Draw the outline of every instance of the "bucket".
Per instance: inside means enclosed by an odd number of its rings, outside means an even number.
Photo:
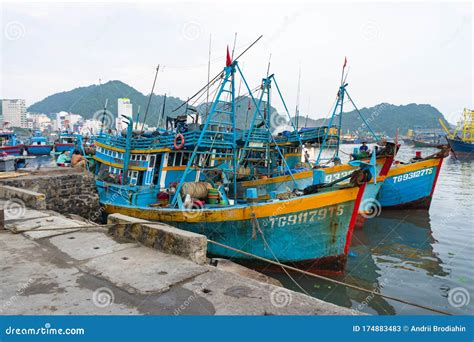
[[[325,171],[321,169],[313,169],[313,185],[323,184],[325,180]]]
[[[256,202],[258,200],[258,196],[257,189],[255,188],[249,188],[247,189],[246,190],[246,194],[247,202]]]
[[[415,154],[416,154],[416,158],[422,158],[422,156],[421,151],[416,151]]]

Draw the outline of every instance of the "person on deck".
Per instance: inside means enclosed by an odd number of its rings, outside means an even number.
[[[75,168],[86,168],[86,160],[82,155],[78,149],[74,150],[73,155],[71,158],[71,166]]]
[[[368,153],[369,151],[368,147],[366,142],[362,142],[362,144],[359,148],[359,151],[364,153]]]
[[[58,157],[56,162],[58,166],[64,167],[68,165],[67,164],[71,163],[70,162],[70,153],[68,150],[64,151],[58,156]]]

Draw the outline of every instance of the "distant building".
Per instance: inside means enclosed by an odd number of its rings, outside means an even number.
[[[128,98],[119,98],[118,101],[117,111],[118,115],[116,122],[116,127],[117,131],[121,131],[127,127],[127,126],[123,117],[124,116],[131,118],[133,114],[133,106],[132,104]]]
[[[56,113],[56,118],[54,126],[54,129],[58,131],[72,131],[70,132],[78,131],[82,125],[83,120],[82,116],[78,114],[74,114],[63,111]]]
[[[26,104],[24,99],[2,99],[2,128],[5,123],[7,123],[12,127],[16,127],[27,128],[26,108]]]
[[[30,120],[32,123],[32,127],[33,128],[29,127],[27,127],[34,130],[46,131],[44,130],[50,130],[52,125],[52,120],[45,114],[31,113],[27,113],[28,123],[30,127]]]

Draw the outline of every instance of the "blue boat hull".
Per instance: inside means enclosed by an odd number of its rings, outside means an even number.
[[[70,151],[71,153],[73,152],[75,148],[75,144],[55,144],[54,147],[55,152],[60,153],[64,152],[65,151]]]
[[[391,169],[378,194],[377,198],[382,208],[405,209],[429,209],[443,159],[443,158],[417,162],[409,164],[399,165]]]
[[[31,146],[27,146],[26,148],[28,155],[48,155],[51,153],[53,146],[51,145],[29,145]]]
[[[474,144],[469,143],[454,139],[448,139],[449,144],[453,151],[457,158],[458,157],[474,157]]]
[[[108,214],[119,213],[134,217],[166,223],[181,229],[205,235],[209,240],[268,259],[298,265],[310,265],[319,270],[341,271],[344,267],[357,214],[358,208],[366,185],[360,187],[304,196],[282,201],[259,203],[238,208],[234,207],[188,211],[173,209],[128,206],[101,202]],[[209,242],[208,253],[212,255],[235,259],[244,262],[255,261],[254,257],[243,254]]]

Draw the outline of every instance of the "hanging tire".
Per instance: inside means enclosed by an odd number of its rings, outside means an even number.
[[[185,143],[185,139],[183,135],[184,134],[179,133],[175,135],[174,142],[174,148],[177,150],[179,150],[183,148]],[[178,145],[178,140],[180,141]]]

